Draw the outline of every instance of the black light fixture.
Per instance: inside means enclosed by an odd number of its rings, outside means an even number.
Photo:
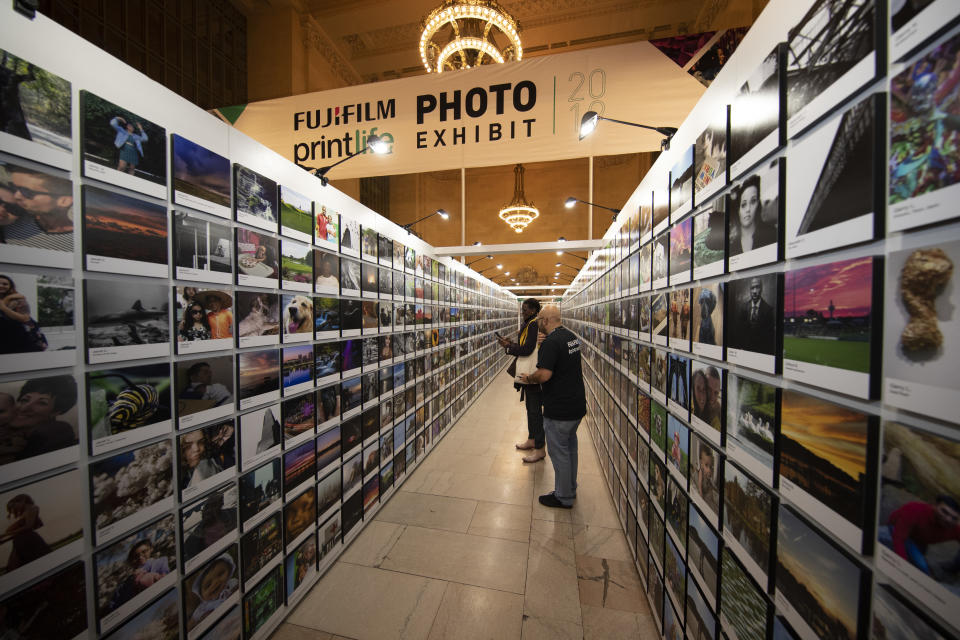
[[[499,265],[492,265],[476,272],[481,275],[483,272],[494,268],[494,267],[498,267],[502,269],[502,264],[497,264]]]
[[[608,210],[612,212],[612,217],[615,221],[617,215],[622,211],[618,208],[613,208],[586,201],[573,197],[568,197],[565,202],[565,207],[569,209],[574,207],[577,202],[580,202],[592,206]]]
[[[573,257],[583,261],[587,262],[588,259],[580,256],[576,254],[569,252],[563,251],[562,253]]]
[[[554,263],[556,267],[561,267],[561,266],[574,270],[575,272],[579,272],[580,268],[569,265],[561,262]]]
[[[411,228],[415,225],[435,215],[439,215],[443,220],[449,220],[449,213],[442,209],[438,209],[430,214],[414,221],[403,225],[402,228],[408,232],[408,234],[411,233]]]
[[[678,129],[674,127],[657,127],[625,121],[600,116],[596,111],[588,111],[582,116],[579,134],[579,140],[583,139],[594,131],[599,121],[604,120],[656,131],[666,137],[661,142],[661,150],[669,150],[670,146],[670,141]]]
[[[328,166],[318,168],[302,166],[300,167],[313,173],[315,177],[319,178],[323,186],[327,186],[330,180],[325,176],[331,169],[353,158],[370,151],[376,154],[384,154],[389,152],[389,144],[376,134],[373,134],[367,137],[366,145],[363,150],[358,153],[349,155],[333,164]]]
[[[465,266],[471,266],[471,265],[486,259],[492,259],[493,256],[491,254],[487,254],[486,256],[465,264]]]

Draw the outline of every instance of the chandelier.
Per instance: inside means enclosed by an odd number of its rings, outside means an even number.
[[[499,217],[505,222],[517,233],[521,233],[529,224],[539,216],[539,211],[532,203],[527,202],[524,192],[524,169],[521,164],[517,164],[514,169],[515,177],[515,189],[512,201],[500,210]]]
[[[419,48],[423,63],[428,73],[470,68],[485,64],[520,61],[523,51],[519,36],[519,24],[494,0],[446,0],[441,6],[435,9],[424,19]]]

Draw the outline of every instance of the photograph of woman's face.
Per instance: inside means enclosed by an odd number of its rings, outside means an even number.
[[[751,228],[760,212],[760,199],[758,189],[755,185],[749,185],[744,188],[740,196],[739,205],[739,217],[741,228]]]

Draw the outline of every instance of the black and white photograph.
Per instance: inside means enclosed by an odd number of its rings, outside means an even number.
[[[71,169],[72,137],[71,110],[72,106],[71,83],[29,60],[24,59],[11,52],[0,49],[0,72],[8,89],[0,99],[0,110],[4,115],[4,123],[0,135],[0,145],[8,152],[67,170]]]
[[[0,623],[0,633],[24,640],[43,640],[54,637],[73,638],[83,638],[87,636],[86,584],[84,562],[78,561],[19,591],[0,600],[0,608],[6,612]]]
[[[340,277],[341,291],[342,295],[361,297],[362,284],[361,265],[360,261],[347,258],[341,258],[340,263]]]
[[[241,286],[249,286],[273,289],[279,288],[280,265],[279,260],[279,242],[277,238],[243,228],[236,228],[236,250],[237,284]]]
[[[775,510],[775,496],[729,460],[724,466],[723,535],[726,550],[732,550],[765,592],[770,572],[771,526]]]
[[[0,430],[0,470],[6,478],[22,477],[75,462],[79,456],[79,419],[77,407],[78,392],[76,380],[72,374],[6,381],[0,384],[0,415],[4,416],[4,423]]]
[[[81,471],[76,469],[9,488],[0,495],[0,504],[5,505],[5,517],[2,524],[3,532],[0,536],[0,591],[6,592],[25,583],[82,553],[83,547],[84,512]]]
[[[236,300],[236,330],[238,347],[245,347],[273,345],[279,344],[281,331],[280,318],[280,295],[273,293],[235,290]]]
[[[231,348],[234,343],[233,291],[221,289],[205,289],[187,286],[175,286],[173,290],[175,305],[176,350],[178,355],[206,352]]]
[[[232,284],[233,247],[232,230],[228,225],[216,223],[200,217],[180,211],[173,211],[173,248],[174,278],[219,284]]]
[[[694,145],[694,198],[698,206],[727,183],[728,110],[724,108],[718,110],[710,123],[698,136]]]
[[[173,505],[174,483],[174,450],[170,440],[162,440],[139,448],[115,454],[89,464],[89,470],[93,503],[92,512],[96,543],[101,544],[134,527],[146,522],[170,509]],[[73,492],[80,486],[74,481]],[[65,489],[62,495],[69,495],[70,491]]]
[[[236,450],[237,444],[235,424],[233,417],[195,430],[177,435],[178,465],[178,480],[182,500],[187,501],[235,476],[237,465]]]
[[[885,13],[877,7],[883,0],[856,0],[849,2],[838,0],[817,0],[809,6],[798,2],[783,19],[792,24],[787,37],[786,72],[786,114],[789,137],[794,138],[823,115],[875,79],[885,71],[883,56],[878,54],[877,47],[881,39],[885,40],[885,27],[879,18]]]
[[[382,266],[389,267],[393,267],[393,240],[389,237],[379,233],[378,238],[378,263]]]
[[[231,218],[231,176],[229,159],[175,133],[171,135],[171,168],[174,203],[223,218]]]
[[[886,94],[873,93],[843,111],[832,115],[794,144],[787,164],[785,235],[787,259],[872,240],[880,235],[883,223],[883,172],[885,167],[883,149],[884,124],[886,117]]]
[[[284,238],[280,242],[280,288],[288,290],[310,293],[314,288],[314,269],[313,264],[314,250],[308,245]]]
[[[957,312],[958,287],[952,275],[956,265],[960,264],[960,241],[947,241],[924,246],[913,243],[912,247],[889,253],[886,259],[883,355],[884,403],[951,422],[956,419],[955,402],[960,383],[955,374],[955,364],[960,356],[960,317]]]
[[[675,223],[691,211],[693,205],[694,181],[694,146],[690,145],[684,148],[670,171],[670,223]]]
[[[281,383],[281,370],[280,351],[276,349],[242,352],[237,354],[238,406],[242,410],[279,399]]]
[[[104,633],[115,627],[125,618],[169,587],[175,585],[178,576],[176,550],[176,521],[172,514],[164,517],[94,553],[93,559],[96,590],[96,611],[100,632]]]
[[[164,128],[141,116],[85,90],[80,90],[81,141],[83,158],[82,169],[83,175],[164,200],[167,196],[166,182],[167,174],[167,136]]]
[[[73,365],[77,361],[76,296],[75,281],[69,274],[41,274],[3,271],[0,275],[0,320],[5,328],[0,339],[0,372],[20,372],[30,369],[39,369]]]
[[[960,34],[956,33],[911,61],[907,67],[890,79],[889,181],[887,225],[889,231],[900,231],[957,217],[957,212],[952,205],[960,191],[960,180],[955,161],[960,135],[951,115],[960,93],[960,86],[950,81],[960,70],[960,61],[957,54],[960,49]],[[928,16],[939,27],[948,11],[945,0],[937,0],[935,4],[940,5],[939,15]],[[902,12],[916,6],[929,4],[929,0],[915,0],[903,3]],[[929,14],[932,7],[927,7],[925,14]]]
[[[189,572],[208,560],[225,547],[227,543],[236,540],[237,522],[238,490],[235,483],[230,483],[213,491],[194,503],[183,508],[180,513],[180,521],[182,533],[182,557],[184,565],[184,572]]]
[[[86,375],[87,391],[87,413],[91,455],[98,455],[171,432],[172,418],[170,365],[166,362],[156,364],[88,371]]]
[[[240,466],[243,471],[249,470],[280,452],[282,439],[281,410],[279,403],[244,414],[239,417],[240,442]]]
[[[360,226],[358,221],[345,215],[340,215],[340,253],[351,256],[360,258]]]
[[[183,583],[184,615],[188,638],[195,638],[211,627],[220,616],[239,602],[240,576],[238,549],[237,544],[232,544],[225,550],[186,578]]]
[[[227,355],[189,360],[179,360],[174,363],[174,397],[179,429],[188,428],[208,421],[223,418],[233,414],[234,406],[234,369],[233,356]]]
[[[281,462],[279,458],[275,458],[239,477],[239,518],[244,531],[260,521],[279,504],[282,494],[282,473]]]
[[[725,318],[727,325],[726,341],[727,361],[767,373],[775,373],[778,369],[778,357],[781,351],[780,311],[782,283],[782,275],[774,273],[727,281],[726,300],[727,308]]]
[[[778,44],[743,81],[730,106],[730,136],[728,144],[728,162],[730,179],[735,178],[780,146],[784,111],[784,83],[781,79],[783,50]]]
[[[84,279],[85,303],[85,317],[87,362],[93,364],[169,355],[171,343],[169,310],[170,304],[170,290],[168,285],[126,280],[100,280]]]
[[[339,246],[340,224],[340,214],[329,205],[318,202],[315,204],[314,227],[314,244],[337,252]]]
[[[53,172],[48,169],[0,160],[0,238],[5,260],[10,263],[67,268],[71,268],[74,245],[74,207],[73,186],[69,176]]]
[[[693,279],[697,280],[723,274],[726,270],[727,224],[726,210],[727,196],[719,196],[712,201],[693,216],[692,243],[692,249]]]
[[[729,209],[727,239],[728,266],[731,272],[754,267],[776,261],[782,257],[781,237],[783,201],[781,195],[783,180],[783,161],[776,159],[761,165],[750,175],[734,183],[728,195]],[[797,166],[801,170],[810,168]]]
[[[167,253],[168,219],[166,207],[158,204],[89,185],[82,185],[82,228],[84,267],[90,271],[126,274],[166,278],[169,270]]]
[[[264,176],[244,166],[234,163],[234,208],[236,220],[245,224],[276,233],[279,227],[279,211],[277,183],[271,179]]]

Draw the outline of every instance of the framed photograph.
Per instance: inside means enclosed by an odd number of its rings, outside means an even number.
[[[362,284],[361,265],[359,261],[346,258],[341,258],[340,264],[341,294],[345,296],[351,296],[360,297]]]
[[[405,247],[404,266],[405,273],[412,274],[417,273],[417,252],[411,247]],[[418,275],[422,275],[422,271],[416,274]]]
[[[726,341],[727,361],[768,373],[776,373],[779,369],[781,328],[782,274],[769,273],[763,275],[728,281],[726,295],[727,309],[726,313],[727,327]]]
[[[638,292],[644,292],[649,291],[652,287],[652,257],[653,245],[649,242],[642,246],[637,257],[639,274]]]
[[[960,344],[960,318],[950,311],[955,305],[957,286],[952,276],[954,265],[960,264],[960,241],[949,241],[926,246],[916,246],[888,254],[886,261],[883,361],[884,388],[883,399],[886,404],[952,422],[956,419],[955,401],[960,385],[952,373]]]
[[[313,255],[315,281],[314,282],[314,291],[318,293],[332,294],[336,295],[340,293],[340,261],[336,254],[318,250],[314,250]]]
[[[80,555],[83,550],[83,528],[84,512],[81,471],[74,469],[69,471],[9,488],[0,494],[0,503],[6,506],[3,533],[0,537],[0,558],[3,562],[0,572],[0,591],[7,592]]]
[[[72,125],[71,121],[72,95],[71,83],[33,63],[0,48],[0,68],[11,83],[11,92],[3,97],[3,112],[10,114],[0,134],[0,145],[7,152],[66,170],[71,170],[72,140]]]
[[[170,440],[162,440],[136,449],[118,453],[89,464],[89,470],[93,503],[92,511],[96,544],[101,544],[132,528],[142,524],[173,507],[174,482],[173,477],[173,448]],[[63,495],[70,495],[70,490],[64,489]]]
[[[212,627],[221,615],[230,610],[239,602],[240,576],[237,544],[232,544],[202,567],[186,578],[183,585],[184,615],[188,638],[196,638]]]
[[[97,364],[142,358],[166,356],[170,355],[170,321],[169,317],[170,295],[168,285],[135,281],[100,280],[84,279],[87,363]]]
[[[692,288],[670,290],[668,298],[670,314],[668,326],[669,327],[668,344],[671,348],[680,349],[684,351],[690,351],[691,347],[691,298]]]
[[[266,349],[258,351],[241,352],[237,354],[238,383],[238,405],[241,410],[247,409],[254,406],[279,399],[280,395],[280,349]]]
[[[885,95],[877,93],[868,96],[845,110],[830,117],[793,146],[787,167],[786,228],[786,258],[793,258],[870,240],[882,235],[884,220],[881,214],[883,207],[883,125],[886,115]]]
[[[953,218],[958,215],[950,204],[960,192],[960,180],[952,171],[939,169],[941,158],[952,155],[952,136],[942,126],[941,115],[949,112],[948,105],[956,102],[960,91],[957,86],[947,84],[946,79],[956,73],[959,65],[955,55],[960,43],[960,33],[955,33],[915,59],[899,73],[891,78],[889,152],[888,231],[900,231]],[[931,5],[922,11],[926,18],[939,27],[948,11],[945,1],[939,0],[932,4],[941,7],[939,13]],[[919,3],[904,3],[899,12],[915,12]],[[891,43],[897,43],[896,32]]]
[[[670,230],[669,282],[670,286],[689,282],[691,278],[691,265],[693,250],[693,217],[688,218],[673,225]]]
[[[932,640],[946,640],[948,635],[936,627],[926,615],[911,605],[888,584],[880,584],[878,575],[878,584],[873,591],[872,608],[872,626],[877,636],[902,640],[920,640],[928,638]]]
[[[730,133],[728,151],[729,177],[735,178],[779,147],[784,139],[785,82],[781,79],[785,56],[785,42],[775,47],[742,83],[730,106]]]
[[[783,254],[781,245],[783,200],[780,195],[783,191],[784,181],[784,160],[774,159],[757,168],[756,172],[733,184],[729,194],[730,214],[728,218],[727,243],[728,266],[731,272],[754,267],[779,260]],[[798,169],[810,169],[798,164]]]
[[[720,620],[726,636],[732,640],[762,640],[768,636],[771,619],[771,604],[764,594],[766,590],[758,587],[728,547],[722,549],[721,572],[721,587]]]
[[[675,540],[678,546],[685,549],[686,543],[688,508],[689,501],[684,489],[677,481],[671,469],[671,474],[666,480],[666,500],[664,512],[667,526],[671,538]]]
[[[675,475],[682,487],[686,488],[689,469],[690,430],[686,425],[672,415],[668,415],[667,426],[667,445],[668,449],[667,458],[668,467],[671,473]]]
[[[685,554],[682,548],[678,549],[672,538],[668,538],[666,542],[666,550],[664,572],[665,584],[671,603],[684,603],[686,598],[687,568],[684,559]],[[667,631],[666,637],[678,637],[682,636],[681,625],[682,615],[677,620],[677,611],[671,611],[672,615],[666,615],[665,627]],[[675,624],[676,628],[671,632],[671,623]],[[672,616],[674,620],[670,620]]]
[[[702,638],[706,640],[717,640],[717,624],[715,615],[705,599],[700,587],[688,581],[687,585],[686,614],[686,626],[688,637],[693,638]]]
[[[378,262],[378,235],[375,229],[366,225],[361,225],[361,258],[365,261]]]
[[[77,407],[77,382],[72,374],[0,382],[0,406],[6,419],[0,463],[0,470],[6,478],[23,477],[77,461],[79,454],[78,434],[79,430],[79,419]]]
[[[237,290],[237,331],[238,347],[243,347],[275,345],[280,343],[280,298],[278,294]],[[284,316],[288,311],[284,309]]]
[[[379,506],[380,484],[380,477],[375,468],[373,476],[363,483],[363,502],[364,514],[368,515]]]
[[[697,280],[723,274],[726,270],[726,205],[727,199],[725,195],[715,199],[692,217],[692,249],[693,279]]]
[[[244,531],[248,530],[272,511],[281,499],[281,487],[282,479],[281,462],[279,458],[274,458],[259,467],[240,476],[239,481],[239,513],[240,521]]]
[[[379,298],[386,300],[392,300],[392,271],[389,269],[380,267],[377,274]]]
[[[231,218],[231,189],[230,160],[202,146],[174,133],[171,137],[171,168],[174,203],[223,218]]]
[[[357,220],[341,214],[340,221],[340,253],[347,256],[360,257],[360,226]]]
[[[787,126],[790,137],[795,137],[833,108],[884,73],[886,69],[883,49],[886,30],[881,18],[885,13],[876,6],[883,0],[861,0],[841,8],[827,0],[817,0],[808,7],[801,5],[791,8],[791,15],[783,16],[786,21],[797,20],[788,32],[786,55],[786,108]],[[835,24],[838,28],[827,30],[823,29],[825,23]],[[822,56],[825,51],[833,52],[828,63]]]
[[[170,589],[165,594],[124,623],[110,636],[110,640],[139,640],[145,630],[149,630],[151,637],[160,640],[175,640],[180,637],[179,606],[179,599],[177,589]]]
[[[302,444],[287,449],[284,453],[283,459],[284,465],[284,494],[288,495],[303,483],[314,479],[316,472],[316,453],[314,440],[310,440]]]
[[[379,233],[378,238],[378,263],[382,266],[389,267],[393,266],[392,257],[393,259],[393,240],[389,237]]]
[[[670,222],[675,223],[689,213],[692,209],[693,204],[694,180],[694,146],[690,145],[683,151],[670,171]]]
[[[667,353],[667,371],[666,390],[669,401],[668,410],[685,420],[689,417],[689,399],[690,359],[677,354]]]
[[[342,492],[344,496],[350,494],[360,487],[363,479],[363,474],[362,453],[358,446],[357,453],[344,461],[341,467],[342,485]],[[357,441],[359,444],[359,437]]]
[[[116,626],[132,613],[169,587],[174,586],[177,580],[176,533],[176,524],[174,516],[170,514],[94,553],[93,558],[96,589],[96,609],[100,632],[105,633]]]
[[[321,520],[334,509],[339,510],[340,502],[342,495],[341,474],[339,470],[335,469],[324,476],[317,485],[317,511]],[[339,429],[337,429],[337,434],[339,438]],[[337,448],[339,452],[339,442]]]
[[[245,591],[249,591],[249,586],[262,577],[273,560],[282,554],[283,547],[281,512],[277,511],[244,533],[240,541],[242,575]]]
[[[393,263],[392,268],[401,272],[404,270],[405,257],[406,253],[406,247],[396,240],[393,243]]]
[[[245,591],[242,602],[243,622],[243,638],[252,638],[257,631],[268,624],[272,619],[283,607],[283,564],[276,564],[254,588]]]
[[[340,344],[341,352],[340,360],[342,373],[343,377],[354,377],[362,371],[363,357],[363,353],[362,348],[363,340],[359,338],[343,340]]]
[[[320,546],[319,558],[318,559],[322,567],[328,566],[333,557],[331,554],[341,543],[343,534],[342,529],[341,510],[339,508],[321,524],[318,525],[318,534]]]
[[[726,185],[727,181],[728,106],[719,110],[708,126],[699,134],[694,144],[694,180],[693,185],[695,202],[697,206]]]
[[[239,420],[240,428],[240,454],[241,470],[245,471],[251,469],[279,452],[282,439],[282,428],[279,419],[281,415],[279,403],[240,416]]]
[[[690,503],[688,513],[688,528],[687,565],[691,576],[704,592],[703,597],[711,610],[715,610],[718,596],[718,581],[720,573],[720,565],[719,554],[720,546],[719,535],[693,503]],[[688,580],[688,593],[691,588]]]
[[[661,571],[658,567],[662,562],[648,572],[646,593],[653,619],[653,625],[654,633],[658,634],[662,633],[664,601],[664,592],[663,581]],[[654,557],[652,553],[650,557]]]
[[[657,400],[662,405],[666,404],[667,376],[667,352],[659,349],[653,349],[653,357],[651,369],[651,396]]]
[[[313,309],[314,335],[315,339],[319,339],[331,337],[339,337],[341,325],[340,320],[340,303],[339,298],[333,297],[325,297],[315,296],[313,299]]]
[[[3,270],[0,274],[0,299],[5,308],[2,316],[7,329],[0,340],[0,372],[18,373],[26,370],[75,365],[77,361],[76,300],[75,280],[69,275],[51,275],[15,272]]]
[[[960,627],[960,597],[957,593],[956,538],[952,537],[960,519],[955,474],[948,470],[956,467],[960,445],[955,437],[943,435],[898,422],[884,421],[879,511],[877,522],[877,568],[955,628]]]
[[[724,479],[723,536],[726,550],[732,550],[757,582],[766,590],[769,575],[771,542],[771,527],[775,508],[774,504],[775,498],[769,491],[734,464],[728,461],[724,466]]]
[[[84,176],[106,182],[160,199],[166,199],[167,161],[165,129],[138,115],[85,90],[80,90],[81,143],[83,156],[82,171]]]
[[[309,244],[313,239],[314,222],[313,203],[311,199],[291,189],[281,185],[279,189],[280,234]]]
[[[15,264],[72,268],[74,244],[73,235],[73,186],[69,177],[53,173],[48,169],[13,163],[0,159],[0,177],[5,185],[0,190],[1,204],[0,211],[3,233],[0,239],[6,261]]]
[[[314,290],[313,260],[314,250],[308,245],[284,238],[280,242],[281,254],[280,287],[287,290],[310,292]]]
[[[316,396],[312,391],[295,397],[286,399],[281,402],[281,409],[283,424],[283,434],[284,448],[287,449],[308,440],[312,441],[314,433]]]
[[[233,246],[231,229],[228,225],[216,223],[192,214],[173,210],[173,246],[174,278],[180,279],[219,284],[232,284]]]
[[[333,381],[338,381],[340,377],[342,358],[340,342],[330,342],[314,344],[314,365],[317,385]],[[333,407],[329,407],[324,415],[330,414],[332,418]]]
[[[82,188],[82,219],[84,268],[90,271],[136,275],[164,278],[168,277],[167,238],[167,207],[122,194],[85,184]]]
[[[306,533],[312,533],[317,518],[316,489],[311,482],[309,488],[302,492],[296,497],[286,503],[283,510],[284,518],[284,532],[285,546],[289,548],[300,543]],[[312,473],[309,480],[313,480]]]
[[[849,554],[844,552],[787,507],[781,505],[778,518],[777,557],[775,601],[778,613],[784,616],[801,638],[813,640],[820,637],[824,628],[829,628],[833,637],[853,640],[866,635],[865,624],[859,624],[865,616],[861,615],[862,604],[868,597],[871,575]]]
[[[79,639],[87,637],[86,582],[83,561],[78,561],[32,585],[0,600],[0,607],[8,612],[2,628],[4,632],[15,632],[26,640],[58,637]]]
[[[288,604],[296,595],[300,587],[310,582],[317,572],[318,552],[316,531],[314,530],[292,551],[286,556],[284,570],[286,585],[286,596]]]
[[[276,238],[244,228],[235,228],[236,242],[237,284],[241,286],[249,286],[274,289],[279,288],[279,242]]]
[[[783,376],[787,378],[865,399],[878,397],[880,389],[879,363],[880,355],[880,332],[873,329],[873,316],[879,310],[882,291],[882,259],[869,256],[786,271],[784,280],[783,359]]]
[[[177,436],[179,485],[182,499],[186,501],[233,477],[236,471],[236,441],[234,419],[230,419],[195,430]]]
[[[655,237],[652,247],[652,290],[661,289],[667,287],[669,272],[668,267],[668,263],[670,255],[670,237],[669,233],[663,233]]]
[[[236,220],[245,224],[275,233],[278,229],[278,191],[276,182],[242,165],[234,163],[234,208]]]
[[[719,360],[723,358],[724,348],[724,282],[714,282],[703,284],[692,289],[691,298],[692,307],[691,311],[692,321],[691,339],[693,353]]]
[[[726,447],[728,455],[772,487],[774,483],[774,458],[775,444],[779,436],[779,421],[780,389],[768,384],[728,373],[727,384]]]
[[[654,293],[650,299],[652,334],[654,344],[666,346],[669,338],[668,327],[669,329],[669,304],[667,291],[666,292]]]
[[[340,221],[340,214],[331,207],[322,203],[317,203],[315,207],[314,244],[321,247],[335,251],[339,249]]]
[[[666,230],[669,224],[669,190],[666,188],[662,188],[651,191],[652,205],[652,233],[654,237]]]
[[[379,294],[378,277],[378,269],[375,265],[364,262],[361,267],[361,288],[363,296],[376,298]]]
[[[179,355],[206,352],[231,348],[233,344],[233,300],[232,291],[220,289],[203,289],[187,286],[174,286],[173,291],[175,306],[175,325],[177,336],[176,350]]]
[[[691,400],[690,404],[691,412],[690,420],[693,427],[716,445],[721,444],[722,424],[724,412],[724,391],[723,370],[711,364],[696,361],[692,361],[690,382],[691,392]]]
[[[206,495],[206,496],[181,510],[180,516],[182,543],[182,556],[185,572],[190,572],[214,556],[229,543],[236,540],[237,520],[238,490],[236,484],[231,482]]]
[[[178,428],[182,429],[231,415],[234,410],[234,365],[232,356],[219,356],[215,357],[189,360],[179,360],[174,363],[175,379],[174,393],[178,422]]]
[[[172,424],[170,364],[165,363],[90,371],[86,373],[87,391],[87,413],[91,455],[97,455],[169,433]]]

